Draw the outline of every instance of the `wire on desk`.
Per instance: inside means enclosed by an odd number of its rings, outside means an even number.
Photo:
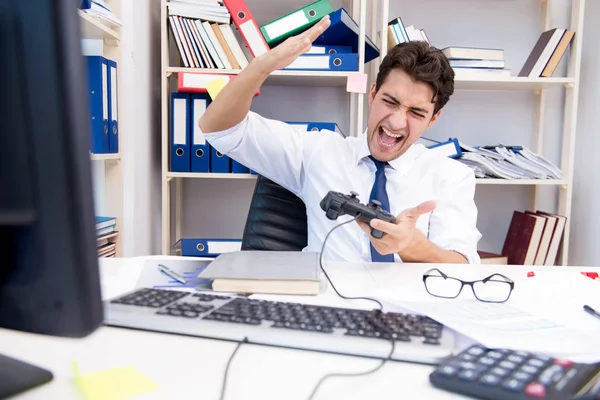
[[[379,328],[389,334],[391,343],[391,349],[388,355],[379,365],[372,369],[363,372],[353,373],[330,373],[325,375],[318,381],[310,395],[309,400],[313,399],[318,389],[325,380],[332,377],[352,377],[368,375],[375,372],[384,366],[386,362],[390,360],[395,350],[395,341],[392,335],[392,332],[385,327],[380,325]],[[339,297],[350,300],[368,300],[374,302],[379,305],[379,309],[375,311],[382,312],[383,310],[383,305],[379,300],[368,297],[351,297],[343,295],[339,292],[328,275],[323,266],[322,260],[325,247],[328,238],[333,231],[341,226],[355,221],[359,216],[358,214],[354,219],[338,224],[329,231],[323,242],[319,259],[319,264],[321,269],[332,288]]]
[[[237,342],[237,345],[228,360],[224,374],[222,385],[221,389],[220,400],[223,400],[225,397],[225,393],[226,389],[227,381],[230,365],[235,355],[239,349],[242,343],[246,343],[248,342],[246,337],[241,341]]]

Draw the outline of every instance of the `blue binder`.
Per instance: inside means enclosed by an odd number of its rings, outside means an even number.
[[[192,133],[191,142],[191,172],[206,173],[210,171],[210,148],[203,134],[198,126],[198,122],[202,114],[205,112],[211,101],[210,95],[206,93],[195,93],[191,95],[191,129]]]
[[[181,256],[202,257],[215,257],[223,253],[237,251],[241,251],[241,239],[229,239],[207,238],[181,238]]]
[[[109,73],[108,68],[107,59],[101,56],[85,56],[87,61],[88,73],[88,85],[90,108],[91,128],[90,132],[91,138],[90,149],[92,153],[99,154],[109,153],[109,132],[108,115],[109,109],[108,105],[109,101],[109,84],[108,79]]]
[[[219,153],[214,147],[210,146],[211,154],[210,160],[211,172],[214,173],[231,173],[231,159],[226,155]]]
[[[190,165],[191,161],[190,154],[190,94],[174,92],[171,95],[171,130],[170,134],[171,154],[171,172],[190,172]]]
[[[302,54],[288,66],[282,69],[287,70],[292,70],[339,71],[358,71],[358,53],[341,53],[339,54]]]
[[[118,153],[119,151],[118,113],[118,100],[117,63],[113,60],[107,60],[107,64],[109,69],[108,80],[108,89],[109,93],[108,100],[108,110],[109,146],[109,153]]]
[[[238,162],[235,160],[231,159],[231,172],[234,173],[250,173],[250,169],[242,164]]]
[[[448,141],[443,142],[439,142],[433,145],[427,146],[430,149],[434,149],[442,154],[446,155],[448,157],[453,158],[457,158],[462,156],[462,151],[459,143],[457,139],[450,138]]]
[[[330,14],[330,25],[312,44],[331,45],[344,45],[351,46],[353,53],[358,53],[359,26],[347,12],[344,8],[341,8]],[[379,56],[380,50],[369,37],[365,35],[365,63],[370,61]]]

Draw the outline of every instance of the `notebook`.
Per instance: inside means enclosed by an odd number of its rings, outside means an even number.
[[[268,251],[249,250],[224,253],[218,256],[198,275],[199,279],[212,279],[212,290],[221,292],[308,295],[317,295],[319,291],[319,253],[315,252],[285,251]]]

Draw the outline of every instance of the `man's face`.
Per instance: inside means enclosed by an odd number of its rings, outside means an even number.
[[[380,161],[390,161],[402,155],[423,133],[427,129],[432,126],[439,115],[441,110],[434,115],[433,91],[428,85],[422,82],[415,82],[403,71],[399,69],[393,69],[389,74],[377,93],[373,84],[369,94],[368,143],[371,154]]]

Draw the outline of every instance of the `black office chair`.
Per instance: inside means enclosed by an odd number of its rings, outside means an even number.
[[[258,175],[242,239],[242,250],[296,251],[301,251],[307,244],[307,224],[306,207],[302,200],[286,189],[261,175]]]

